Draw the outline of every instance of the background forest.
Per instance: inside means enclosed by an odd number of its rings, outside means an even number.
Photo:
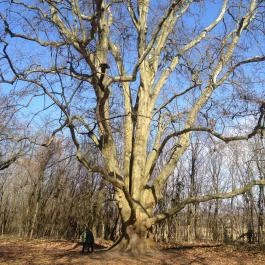
[[[73,152],[74,148],[69,140],[60,138],[48,147],[36,147],[27,154],[20,158],[6,170],[1,171],[0,199],[1,213],[1,235],[11,234],[28,238],[46,237],[71,239],[79,237],[85,225],[91,225],[96,237],[112,240],[116,240],[121,232],[121,222],[115,198],[115,188],[103,180],[99,174],[87,173],[80,163],[76,161]],[[264,178],[264,140],[258,137],[246,143],[235,143],[227,145],[202,136],[193,139],[191,146],[184,157],[178,164],[175,172],[168,181],[164,191],[165,200],[157,207],[166,208],[180,198],[207,193],[225,192],[234,186],[246,184],[254,178]],[[260,186],[234,198],[223,200],[213,200],[208,202],[191,204],[179,213],[153,227],[154,236],[157,241],[170,242],[189,241],[188,242],[208,241],[219,242],[247,241],[263,243],[265,239],[264,228],[264,187]],[[253,230],[253,236],[250,240],[247,235],[248,230]],[[94,156],[92,151],[89,156]],[[94,174],[93,178],[88,174]]]

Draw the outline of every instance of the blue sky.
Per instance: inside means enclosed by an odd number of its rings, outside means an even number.
[[[15,39],[12,39],[10,46],[8,48],[8,53],[16,58],[16,65],[23,67],[27,64],[31,64],[42,65],[46,67],[51,64],[51,51],[36,44]],[[192,27],[194,25],[198,26],[198,29],[202,29],[209,24],[216,18],[221,6],[221,1],[206,1],[206,4],[194,3],[189,11],[192,14],[198,11],[202,12],[202,19],[190,16],[182,20],[184,26]],[[23,110],[22,115],[23,119],[28,120],[28,118],[33,117],[34,114],[50,104],[52,102],[46,97],[35,97],[32,101],[29,107]],[[170,78],[164,92],[169,97],[177,91],[181,91],[186,88],[189,84],[188,80],[175,74],[173,74]],[[42,125],[44,120],[51,119],[58,119],[60,115],[56,108],[52,107],[52,108],[34,117],[32,124],[34,128],[39,129]],[[135,51],[129,51],[130,47],[126,47],[126,65],[129,70],[132,68],[133,62],[133,57],[135,57]],[[246,57],[252,56],[253,54],[260,53],[257,48],[247,49]],[[151,13],[155,14],[157,5],[162,2],[152,1],[151,9]],[[91,96],[91,100],[88,104],[93,108],[95,105],[94,97],[90,91],[87,97]],[[256,84],[255,89],[262,95],[264,91],[260,84]],[[16,30],[23,30],[15,19],[12,23]],[[7,92],[12,87],[5,85],[1,85],[2,89],[1,93]],[[48,37],[50,39],[54,39],[56,35],[51,28]],[[217,26],[210,35],[210,36],[221,31],[221,27]],[[187,103],[185,100],[181,99],[177,101],[179,107]],[[223,90],[219,91],[217,90],[216,94],[218,97],[224,96]],[[133,86],[132,84],[132,89],[137,89],[139,84],[138,79]],[[17,83],[15,87],[18,90],[23,87],[21,83]],[[4,10],[7,6],[4,4],[0,4],[0,10]],[[251,70],[246,68],[246,73],[252,75]],[[59,89],[58,84],[54,84],[54,90]],[[32,14],[24,13],[31,19]],[[257,36],[258,40],[262,41],[262,36]],[[264,45],[261,43],[261,49],[264,49]],[[22,101],[24,103],[29,100],[29,98]],[[39,36],[44,37],[43,31]],[[119,91],[115,87],[113,91]],[[2,24],[0,30],[4,29]],[[262,70],[260,70],[260,74],[262,74]]]

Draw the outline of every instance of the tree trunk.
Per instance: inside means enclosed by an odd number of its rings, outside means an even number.
[[[218,222],[219,206],[218,200],[216,200],[215,203],[214,213],[213,217],[212,228],[212,232],[213,240],[219,240],[219,235]]]
[[[151,251],[156,249],[153,235],[150,230],[146,228],[143,224],[136,223],[128,226],[125,228],[125,232],[121,241],[120,242],[114,249],[115,250],[123,251],[134,254],[134,255],[145,254]]]
[[[113,247],[113,250],[123,251],[124,252],[128,252],[134,255],[144,254],[151,251],[155,249],[155,243],[154,236],[152,232],[152,227],[153,223],[151,223],[149,217],[139,206],[135,206],[135,216],[134,220],[126,219],[123,215],[122,218],[123,223],[122,228],[122,234],[120,239],[117,245]]]
[[[30,234],[29,238],[32,239],[34,231],[35,225],[37,220],[37,216],[39,208],[39,201],[37,201],[37,202],[33,218],[31,227]]]
[[[258,209],[259,209],[258,216],[258,242],[261,243],[264,241],[264,224],[263,220],[264,216],[264,207],[265,199],[264,192],[264,188],[265,187],[261,186],[259,188],[259,192]]]

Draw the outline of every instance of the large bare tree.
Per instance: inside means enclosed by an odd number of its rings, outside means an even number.
[[[248,191],[255,185],[265,184],[264,179],[256,179],[244,186],[227,192],[188,197],[161,211],[158,205],[162,201],[166,183],[173,174],[177,164],[189,146],[193,133],[205,134],[227,142],[235,140],[248,140],[256,134],[264,132],[264,94],[262,90],[262,65],[265,59],[263,46],[264,38],[264,4],[259,0],[240,1],[166,0],[162,1],[138,0],[113,1],[107,0],[38,0],[1,1],[1,83],[10,85],[19,93],[24,94],[23,105],[30,98],[37,98],[31,110],[36,109],[35,117],[40,113],[36,105],[41,104],[43,112],[48,112],[53,120],[51,138],[43,145],[49,145],[57,133],[68,130],[76,147],[76,158],[90,171],[100,173],[104,179],[116,188],[116,199],[124,225],[124,238],[121,242],[128,250],[146,246],[148,232],[152,225],[177,213],[187,205],[214,199],[229,198]],[[247,116],[252,129],[237,130],[236,125],[240,125]],[[92,144],[98,159],[91,158],[87,152]]]

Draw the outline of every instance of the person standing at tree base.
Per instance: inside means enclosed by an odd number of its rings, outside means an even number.
[[[82,253],[86,253],[84,252],[87,251],[87,253],[92,253],[94,250],[94,238],[93,234],[91,230],[87,228],[85,228],[85,230],[82,235],[81,238],[83,246],[82,247]]]

